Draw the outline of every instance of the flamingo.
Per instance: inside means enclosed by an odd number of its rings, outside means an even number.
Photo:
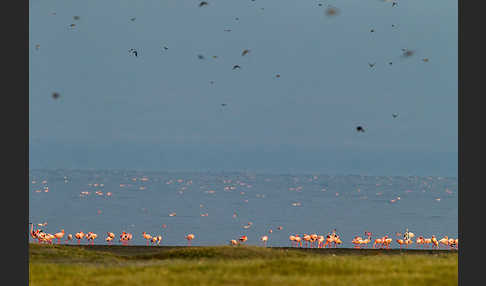
[[[449,240],[448,236],[447,236],[443,237],[443,238],[439,240],[439,244],[440,243],[446,246],[449,246]]]
[[[362,240],[363,239],[359,236],[356,236],[352,241],[353,244],[355,245],[354,248],[360,248],[359,244],[360,245],[361,244]]]
[[[390,246],[390,245],[392,242],[392,238],[388,238],[388,236],[385,236],[384,245],[388,250]]]
[[[440,248],[439,245],[438,241],[435,236],[436,235],[432,235],[431,240],[432,244],[433,242],[433,247],[438,248]]]
[[[146,239],[147,243],[147,246],[149,246],[149,242],[152,238],[152,237],[151,235],[146,233],[146,232],[141,233],[143,234],[143,238]]]
[[[379,244],[383,245],[384,240],[382,239],[384,238],[378,238],[376,239],[375,240],[373,246],[374,249],[375,247],[375,246]]]
[[[400,249],[401,249],[403,244],[405,244],[405,241],[402,239],[398,239],[396,240],[399,245],[400,245]]]
[[[68,242],[72,240],[73,239],[73,235],[72,234],[68,234],[67,237],[66,242]]]
[[[365,246],[369,243],[371,242],[371,237],[372,233],[370,232],[365,232],[365,235],[367,235],[367,238],[363,239],[360,244],[364,244]]]
[[[264,235],[266,236],[262,236],[261,239],[263,241],[264,245],[265,248],[266,246],[266,244],[268,240],[268,236]]]
[[[324,236],[323,235],[319,235],[318,238],[318,248],[321,248],[322,247],[325,240]]]
[[[157,238],[157,245],[160,245],[161,240],[162,242],[162,237],[163,236],[159,235],[155,238]]]
[[[422,245],[423,247],[424,242],[424,238],[421,236],[419,236],[416,240],[416,244],[418,245]]]
[[[115,234],[112,232],[107,232],[107,236],[113,239],[115,238]]]
[[[191,244],[191,240],[194,239],[195,235],[193,234],[189,234],[184,237],[188,240],[188,246],[192,245]]]
[[[57,244],[60,244],[60,240],[61,240],[65,233],[64,229],[62,229],[61,232],[55,233],[54,236],[57,240]]]
[[[295,236],[294,235],[290,235],[289,238],[289,239],[291,242],[291,247],[294,247],[295,240]]]
[[[152,236],[150,240],[151,244],[155,244],[157,241],[157,237],[156,236]]]
[[[238,245],[238,241],[233,239],[231,241],[230,239],[230,244],[234,246],[234,245]]]
[[[111,243],[114,238],[110,236],[107,236],[105,239],[106,242],[110,245],[111,245]]]
[[[309,243],[311,239],[311,236],[307,234],[305,234],[304,233],[303,238],[305,241],[305,246],[308,247],[309,247]]]
[[[295,237],[296,247],[298,244],[298,247],[302,247],[302,238],[298,235],[296,235]]]
[[[413,243],[413,240],[412,239],[409,239],[405,240],[406,247],[408,248],[408,245]]]
[[[311,241],[311,247],[315,247],[315,245],[314,245],[318,238],[318,235],[316,234],[312,234],[310,235]]]
[[[75,234],[75,238],[77,239],[77,243],[80,244],[80,240],[84,237],[85,234],[81,231],[82,232],[79,232]]]
[[[342,243],[342,242],[339,236],[336,236],[334,239],[334,246],[336,249],[337,245],[343,244]]]
[[[426,248],[427,248],[431,245],[429,244],[432,244],[432,239],[430,238],[424,238],[423,243]]]
[[[241,235],[239,239],[240,243],[242,243],[246,242],[248,238],[247,237],[246,235]]]

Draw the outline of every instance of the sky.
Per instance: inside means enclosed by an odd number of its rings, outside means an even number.
[[[200,8],[195,0],[31,1],[29,14],[29,168],[126,169],[177,171],[243,171],[379,175],[432,175],[457,177],[458,135],[458,33],[457,0],[419,0],[397,1],[398,5],[379,0],[328,0],[318,1],[296,0],[210,0],[208,5]],[[329,4],[340,12],[331,17],[324,14]],[[412,56],[404,58],[402,48],[414,51]],[[365,133],[355,131],[358,125],[364,126]],[[61,94],[57,101],[50,96],[54,92]],[[130,49],[137,49],[138,57],[130,53]],[[244,48],[251,51],[242,57]],[[242,69],[232,70],[237,63]]]

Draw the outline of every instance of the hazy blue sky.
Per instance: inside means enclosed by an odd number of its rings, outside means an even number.
[[[246,170],[276,172],[306,172],[457,176],[458,119],[457,104],[458,31],[457,0],[401,0],[395,8],[391,3],[378,0],[331,0],[318,1],[296,0],[209,0],[209,5],[199,8],[196,0],[135,0],[103,1],[101,0],[30,1],[30,103],[29,108],[30,168],[111,168],[177,170]],[[341,13],[329,18],[324,12],[328,4],[338,8]],[[407,58],[402,57],[402,48],[414,50],[416,54]],[[354,131],[357,124],[365,127],[365,134]],[[62,97],[55,101],[50,94],[58,91]],[[138,50],[138,57],[128,54],[131,47]],[[249,54],[241,56],[243,49],[251,49]],[[233,71],[234,64],[239,64],[242,69]],[[197,59],[198,54],[205,55],[205,60]],[[367,64],[377,62],[373,69]],[[391,118],[396,111],[398,118]]]

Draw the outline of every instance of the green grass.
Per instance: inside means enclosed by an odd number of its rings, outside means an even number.
[[[244,246],[240,247],[221,246],[213,247],[150,247],[37,245],[29,244],[29,285],[101,285],[266,285],[368,285],[458,285],[458,252],[386,251],[378,250],[362,251],[339,249],[335,250],[323,249],[306,250]]]

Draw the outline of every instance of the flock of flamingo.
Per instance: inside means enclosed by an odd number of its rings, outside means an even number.
[[[318,248],[336,247],[343,243],[335,229],[333,232],[325,236],[316,234],[290,235],[289,238],[292,247]],[[441,244],[449,249],[458,249],[458,238],[454,239],[446,236],[439,240],[433,234],[430,238],[418,237],[415,242],[423,248],[428,248],[430,247],[439,249]],[[57,239],[57,244],[60,244],[65,234],[64,229],[54,234],[47,233],[39,228],[34,231],[34,226],[31,222],[30,236],[39,243],[52,244],[52,240]],[[82,239],[86,239],[88,244],[93,245],[98,235],[92,232],[85,233],[81,231],[74,235],[70,234],[67,235],[65,242],[73,241],[74,237],[79,245]],[[372,232],[365,232],[364,237],[356,236],[351,241],[356,249],[365,248],[371,241]],[[372,245],[373,248],[389,249],[393,239],[387,235],[375,239]],[[407,229],[402,238],[395,239],[402,249],[403,244],[407,249],[409,245],[413,243],[414,234]],[[162,235],[153,235],[143,232],[142,235],[147,242],[147,246],[152,245],[160,245],[162,239]],[[132,234],[123,231],[120,235],[119,241],[124,245],[128,245],[133,236]],[[230,245],[236,246],[244,243],[249,239],[245,234],[236,239],[229,240]],[[105,240],[110,246],[116,235],[112,232],[107,232]],[[191,242],[196,236],[191,233],[185,236],[189,246],[191,246]],[[270,236],[264,235],[260,239],[265,247]],[[400,233],[396,233],[397,238],[403,235]]]

